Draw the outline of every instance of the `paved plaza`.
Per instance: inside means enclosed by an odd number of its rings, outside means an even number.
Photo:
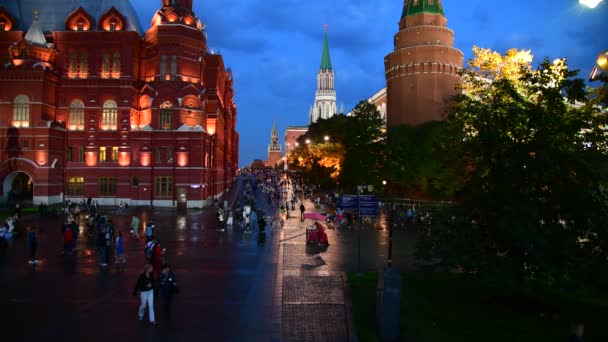
[[[107,271],[100,270],[93,238],[80,237],[76,256],[62,256],[61,218],[24,218],[19,227],[31,224],[41,227],[39,258],[41,262],[35,269],[27,264],[26,236],[17,237],[11,246],[0,255],[0,307],[0,319],[3,323],[3,334],[8,340],[35,341],[45,338],[61,341],[165,341],[344,341],[353,340],[353,328],[350,318],[348,295],[345,291],[346,271],[374,271],[386,264],[387,232],[374,229],[327,231],[331,245],[327,247],[307,246],[305,242],[305,229],[312,221],[301,222],[296,217],[287,220],[283,229],[267,229],[262,242],[258,232],[246,233],[238,227],[224,232],[216,231],[215,213],[212,209],[194,210],[182,213],[167,209],[144,210],[134,209],[146,223],[150,218],[156,223],[161,245],[167,249],[166,259],[173,267],[180,289],[174,301],[174,322],[170,325],[164,321],[157,300],[157,327],[137,319],[138,298],[132,295],[134,284],[144,265],[143,240],[135,241],[129,237],[128,230],[131,215],[110,215],[117,229],[124,232],[128,264],[120,267],[110,266]],[[411,267],[411,238],[407,232],[397,231],[394,236],[395,246],[395,267],[405,270]],[[239,187],[235,185],[226,198],[236,202]],[[361,262],[359,267],[358,257],[359,233],[361,244]],[[305,201],[308,210],[313,210],[312,203]]]

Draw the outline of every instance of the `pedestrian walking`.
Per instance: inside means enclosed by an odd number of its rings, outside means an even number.
[[[30,265],[34,265],[39,263],[39,261],[36,257],[38,245],[38,241],[37,230],[35,227],[29,227],[27,228],[28,232],[28,237],[29,257],[29,261],[28,261]]]
[[[232,229],[234,218],[233,219],[233,214],[232,210],[229,210],[228,213],[227,225],[228,229]]]
[[[73,230],[69,226],[65,228],[63,234],[64,252],[63,250],[64,255],[69,254],[72,252],[73,239],[74,239]]]
[[[138,233],[140,222],[139,218],[135,215],[133,215],[132,220],[130,226],[130,231],[133,237],[137,240],[139,240],[139,235]]]
[[[96,241],[96,245],[98,249],[99,255],[99,263],[100,267],[104,267],[108,266],[106,260],[107,249],[106,248],[106,230],[107,229],[103,228],[99,230]]]
[[[115,264],[119,264],[121,260],[123,265],[126,263],[126,258],[124,248],[124,242],[123,238],[122,231],[119,231],[117,236],[115,245],[116,251]]]
[[[305,207],[303,203],[301,203],[300,207],[301,215],[301,219],[302,223],[304,221],[304,217]]]
[[[137,296],[138,291],[140,296],[140,305],[138,311],[138,317],[140,321],[144,319],[145,311],[146,307],[148,307],[148,312],[149,320],[150,324],[156,324],[154,310],[154,290],[153,265],[147,264],[144,268],[143,273],[139,277],[136,284],[133,292],[133,296]]]
[[[145,232],[146,238],[146,242],[148,242],[154,239],[154,230],[155,226],[153,222],[151,220],[146,226]]]
[[[164,317],[167,321],[171,322],[171,307],[173,295],[178,293],[178,289],[176,279],[168,264],[163,264],[160,277],[160,293],[163,305],[163,309]]]
[[[154,240],[154,245],[151,260],[152,265],[155,269],[157,273],[160,272],[161,268],[163,252],[159,241],[158,240]]]

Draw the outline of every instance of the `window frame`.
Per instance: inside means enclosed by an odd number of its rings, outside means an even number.
[[[66,192],[67,196],[75,196],[80,197],[84,195],[85,193],[85,184],[84,177],[80,176],[70,176],[67,180],[67,190]]]
[[[15,97],[13,103],[13,109],[12,126],[19,128],[25,128],[30,127],[30,100],[28,96],[21,94]]]
[[[173,182],[173,176],[156,176],[154,183],[154,193],[155,197],[169,197],[173,196],[173,191],[174,187]]]
[[[116,131],[118,128],[118,106],[115,100],[107,100],[103,103],[102,110],[102,115],[101,120],[100,129],[106,131]]]
[[[111,177],[103,176],[105,177],[100,177],[98,178],[99,188],[99,196],[102,197],[115,197],[116,195],[117,188],[116,183],[116,177]]]

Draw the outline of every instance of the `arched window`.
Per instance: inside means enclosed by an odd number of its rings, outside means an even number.
[[[79,100],[75,100],[70,104],[69,119],[69,124],[68,128],[71,130],[76,130],[80,131],[84,130],[84,103]]]
[[[173,105],[168,101],[167,101],[160,105],[159,125],[159,129],[162,130],[172,130],[173,128]]]
[[[106,100],[103,105],[101,125],[101,130],[117,130],[117,116],[118,112],[117,103],[112,100]]]
[[[80,57],[80,67],[79,74],[80,78],[84,78],[83,79],[88,77],[88,56],[87,52],[83,52]]]
[[[110,55],[108,52],[104,52],[103,54],[102,61],[102,70],[101,77],[105,79],[110,78]]]
[[[29,127],[30,125],[29,102],[29,98],[24,95],[19,95],[14,99],[13,120],[13,127]]]
[[[69,55],[68,73],[68,77],[71,78],[76,78],[78,74],[77,55],[77,53],[73,52]]]
[[[120,79],[121,67],[120,54],[119,52],[115,52],[113,56],[112,67],[112,78],[118,79],[119,77]]]

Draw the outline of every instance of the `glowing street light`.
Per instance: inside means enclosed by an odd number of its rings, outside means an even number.
[[[310,139],[306,139],[305,143],[308,144],[312,143],[311,142],[311,140]]]
[[[330,140],[330,137],[329,136],[325,136],[324,139],[326,142]]]
[[[607,78],[608,76],[608,51],[604,51],[597,57],[596,64],[592,71],[589,79],[591,82]]]
[[[603,0],[579,0],[579,4],[588,7],[592,9],[597,7]]]

